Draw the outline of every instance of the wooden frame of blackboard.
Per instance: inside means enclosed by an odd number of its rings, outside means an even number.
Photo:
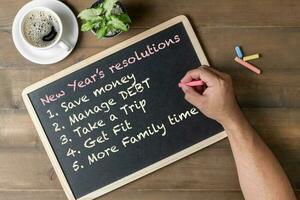
[[[38,117],[30,100],[28,94],[35,90],[63,77],[86,66],[120,50],[140,41],[146,38],[178,23],[183,23],[183,24],[190,39],[194,49],[199,59],[203,65],[209,65],[204,53],[190,23],[186,16],[182,15],[174,18],[146,31],[135,36],[106,50],[88,58],[61,71],[30,86],[23,90],[22,95],[25,105],[36,128],[43,145],[64,190],[69,200],[87,200],[93,199],[105,194],[120,187],[170,164],[191,154],[227,137],[225,131],[218,133],[211,137],[168,157],[123,178],[88,194],[80,198],[76,199],[75,198],[61,167],[57,159],[50,143],[47,138],[46,134],[43,129]]]

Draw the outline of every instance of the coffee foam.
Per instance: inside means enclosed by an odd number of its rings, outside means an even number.
[[[34,10],[30,12],[24,17],[23,24],[23,34],[28,42],[32,45],[38,47],[46,47],[50,45],[55,42],[58,34],[57,33],[55,37],[50,41],[44,41],[43,38],[45,36],[51,32],[52,27],[54,27],[55,31],[59,34],[59,23],[55,16],[51,13],[44,10]]]

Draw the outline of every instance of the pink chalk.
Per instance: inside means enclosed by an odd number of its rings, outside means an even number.
[[[246,62],[241,59],[237,57],[236,56],[234,60],[238,63],[242,65],[252,71],[256,73],[257,74],[261,74],[261,70],[247,62]]]
[[[187,83],[183,83],[183,82],[178,83],[178,86],[181,87],[184,85],[189,86],[199,86],[204,85],[204,82],[201,80],[197,80],[199,81],[192,81]]]

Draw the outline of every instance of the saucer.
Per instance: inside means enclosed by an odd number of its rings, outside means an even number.
[[[57,0],[33,0],[22,7],[17,14],[14,19],[12,30],[12,34],[14,43],[21,55],[30,61],[39,64],[52,64],[60,61],[67,57],[71,53],[77,42],[79,32],[77,20],[73,12],[68,6],[61,2]],[[72,48],[68,51],[67,51],[57,45],[49,49],[41,50],[36,49],[32,49],[29,45],[22,40],[20,33],[18,29],[21,22],[21,17],[29,10],[35,7],[39,7],[41,6],[46,7],[51,9],[57,13],[61,19],[63,26],[63,31],[62,40],[66,41]]]

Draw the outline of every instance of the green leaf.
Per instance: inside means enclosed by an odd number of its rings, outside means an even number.
[[[125,13],[115,16],[124,23],[126,24],[131,23],[131,20],[128,14],[126,13]]]
[[[103,8],[89,8],[84,10],[79,13],[78,18],[81,18],[83,20],[97,20],[102,17],[98,16],[101,15],[103,11]]]
[[[116,28],[112,26],[113,25],[108,23],[107,26],[107,33],[111,32],[115,32],[118,30]]]
[[[102,23],[103,22],[95,22],[93,28],[97,30],[98,29],[101,27]]]
[[[82,24],[81,28],[81,32],[82,31],[84,32],[89,31],[93,28],[94,24],[94,23],[90,21],[86,21],[86,22]]]
[[[107,33],[107,26],[102,26],[101,28],[97,30],[96,35],[97,38],[100,39],[104,37]]]
[[[97,4],[96,8],[102,8],[104,11],[103,7],[103,3],[99,3],[101,4]]]
[[[99,6],[95,9],[97,9],[98,13],[101,13],[99,15],[105,14],[104,13],[104,8]]]
[[[108,24],[113,26],[115,28],[122,31],[128,31],[128,28],[125,23],[124,23],[115,16],[111,16],[111,19],[108,23]]]
[[[103,7],[104,8],[106,13],[105,15],[108,16],[110,15],[113,8],[118,0],[104,0]]]

